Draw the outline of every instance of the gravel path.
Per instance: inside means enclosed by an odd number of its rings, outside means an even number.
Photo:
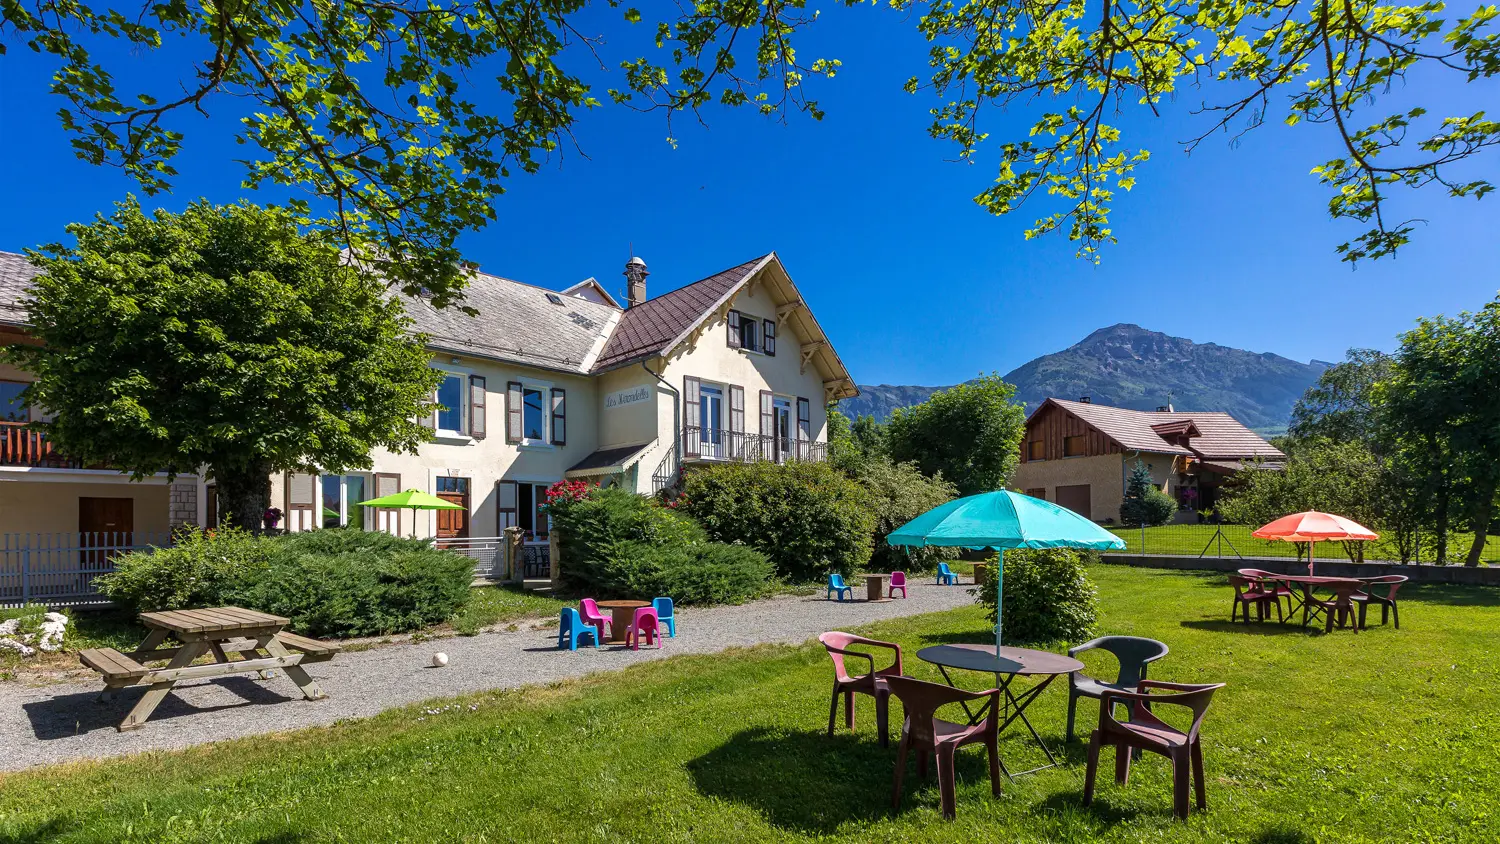
[[[77,759],[109,757],[333,723],[345,719],[372,716],[386,709],[438,697],[549,682],[683,653],[700,653],[764,643],[800,643],[828,630],[852,627],[880,620],[945,610],[973,603],[967,589],[920,583],[911,585],[909,599],[877,603],[827,601],[820,597],[780,597],[738,606],[678,610],[678,636],[661,649],[582,648],[575,653],[555,649],[555,627],[386,646],[337,656],[333,661],[308,667],[329,698],[315,702],[303,701],[294,684],[279,673],[271,681],[245,675],[179,684],[141,729],[120,734],[114,728],[145,690],[127,689],[106,703],[94,701],[102,685],[98,681],[25,688],[17,683],[0,683],[0,770],[13,770]],[[427,668],[432,653],[440,649],[450,656],[447,669]]]

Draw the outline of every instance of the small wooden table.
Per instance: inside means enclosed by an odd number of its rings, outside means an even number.
[[[885,586],[888,575],[884,574],[865,574],[863,576],[866,582],[867,592],[867,601],[872,602],[885,601],[889,600],[885,595]]]
[[[605,641],[610,644],[624,644],[628,641],[627,634],[633,622],[635,609],[652,606],[651,602],[634,600],[609,600],[596,602],[598,607],[612,611],[610,638]]]
[[[339,651],[338,647],[284,631],[290,620],[282,617],[235,607],[141,613],[139,619],[149,632],[139,648],[127,654],[111,648],[89,649],[80,653],[80,662],[104,675],[105,687],[99,698],[106,701],[114,690],[144,684],[150,688],[117,728],[122,731],[140,728],[178,681],[257,672],[264,680],[272,669],[282,668],[309,701],[321,699],[326,696],[301,665],[329,660]],[[215,662],[192,666],[199,657],[211,654]],[[149,668],[144,663],[167,660],[164,668]],[[180,642],[180,646],[162,647],[168,637]],[[229,654],[238,654],[240,659],[232,660]]]
[[[1000,719],[997,732],[1002,733],[1017,718],[1025,725],[1046,756],[1049,764],[1012,774],[1002,760],[1000,764],[1008,778],[1040,771],[1060,764],[1024,714],[1025,710],[1056,677],[1084,670],[1084,664],[1075,658],[1044,651],[1003,646],[998,653],[993,645],[954,644],[927,647],[917,651],[918,658],[937,666],[947,684],[957,688],[946,668],[952,668],[993,674],[1004,701],[1004,712],[988,713],[989,702],[977,712],[971,711],[966,701],[962,705],[972,724],[979,724],[987,715]],[[1016,676],[1041,677],[1041,682],[1019,694],[1012,694],[1011,686]]]

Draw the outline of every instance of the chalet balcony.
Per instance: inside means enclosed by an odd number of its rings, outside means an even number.
[[[696,426],[687,426],[683,433],[683,458],[685,462],[699,461],[752,462],[760,460],[783,462],[792,459],[819,462],[827,460],[827,443],[720,429],[706,429]]]
[[[55,468],[72,469],[85,468],[81,462],[66,457],[54,451],[52,444],[43,432],[31,428],[24,422],[2,421],[0,425],[0,466],[13,466],[39,468]]]

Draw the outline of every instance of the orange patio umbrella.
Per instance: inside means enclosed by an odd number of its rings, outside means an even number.
[[[1365,541],[1378,539],[1378,534],[1352,520],[1337,515],[1313,511],[1307,511],[1282,517],[1252,532],[1252,536],[1261,539],[1309,543],[1308,574],[1312,576],[1315,543],[1319,541],[1336,540],[1354,540]]]

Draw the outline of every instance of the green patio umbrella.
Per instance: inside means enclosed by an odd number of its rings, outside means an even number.
[[[415,514],[417,510],[461,510],[466,509],[461,505],[455,504],[431,494],[414,489],[409,489],[401,492],[364,501],[358,502],[358,506],[382,508],[406,508],[412,510],[413,538],[416,533],[416,523]]]
[[[1001,610],[1003,606],[1003,556],[1005,550],[1020,548],[1050,548],[1125,549],[1125,543],[1119,537],[1072,511],[1049,502],[1011,491],[997,491],[956,499],[922,514],[889,534],[886,541],[892,546],[990,548],[998,552],[995,577],[997,593],[996,647],[1001,647]]]

